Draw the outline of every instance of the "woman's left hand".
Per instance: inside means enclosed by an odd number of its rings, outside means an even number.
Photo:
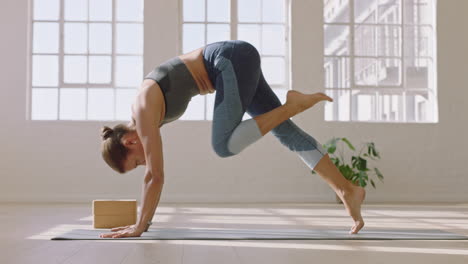
[[[144,230],[140,228],[137,228],[136,225],[131,225],[133,226],[128,227],[117,232],[105,233],[101,234],[100,237],[101,238],[113,238],[132,237],[140,237]]]

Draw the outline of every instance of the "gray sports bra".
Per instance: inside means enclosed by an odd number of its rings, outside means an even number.
[[[192,75],[182,60],[178,57],[174,57],[164,62],[158,66],[152,71],[146,75],[144,79],[151,79],[156,81],[160,86],[164,96],[165,106],[165,116],[160,126],[178,119],[184,113],[192,97],[199,94],[199,89]]]

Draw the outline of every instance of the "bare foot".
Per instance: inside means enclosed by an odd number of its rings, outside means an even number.
[[[295,90],[289,90],[287,93],[287,99],[285,105],[289,105],[293,110],[295,115],[306,110],[306,109],[310,108],[320,101],[322,101],[326,100],[331,102],[334,100],[322,92],[311,94],[305,94]]]
[[[342,193],[343,194],[338,194],[346,208],[349,214],[355,222],[354,226],[350,229],[350,234],[357,234],[361,230],[364,225],[364,221],[361,215],[361,205],[365,198],[366,193],[364,188],[359,186],[352,185],[351,191]]]

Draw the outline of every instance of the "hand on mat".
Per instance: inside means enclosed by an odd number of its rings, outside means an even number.
[[[129,225],[125,226],[117,227],[111,229],[112,232],[120,231],[124,229],[131,228],[129,227],[133,227],[136,225]]]
[[[139,228],[138,229],[136,225],[128,225],[130,226],[119,227],[111,229],[111,231],[116,231],[118,232],[104,233],[99,236],[102,238],[113,238],[132,237],[140,237],[143,232],[143,230]]]

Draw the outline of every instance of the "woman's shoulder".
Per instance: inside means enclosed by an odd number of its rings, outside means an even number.
[[[162,121],[165,115],[165,105],[164,96],[161,89],[159,85],[156,81],[149,79],[144,79],[137,95],[134,103],[132,106],[132,117],[134,117],[137,111],[149,109],[155,110],[156,114],[160,114],[160,120]]]

